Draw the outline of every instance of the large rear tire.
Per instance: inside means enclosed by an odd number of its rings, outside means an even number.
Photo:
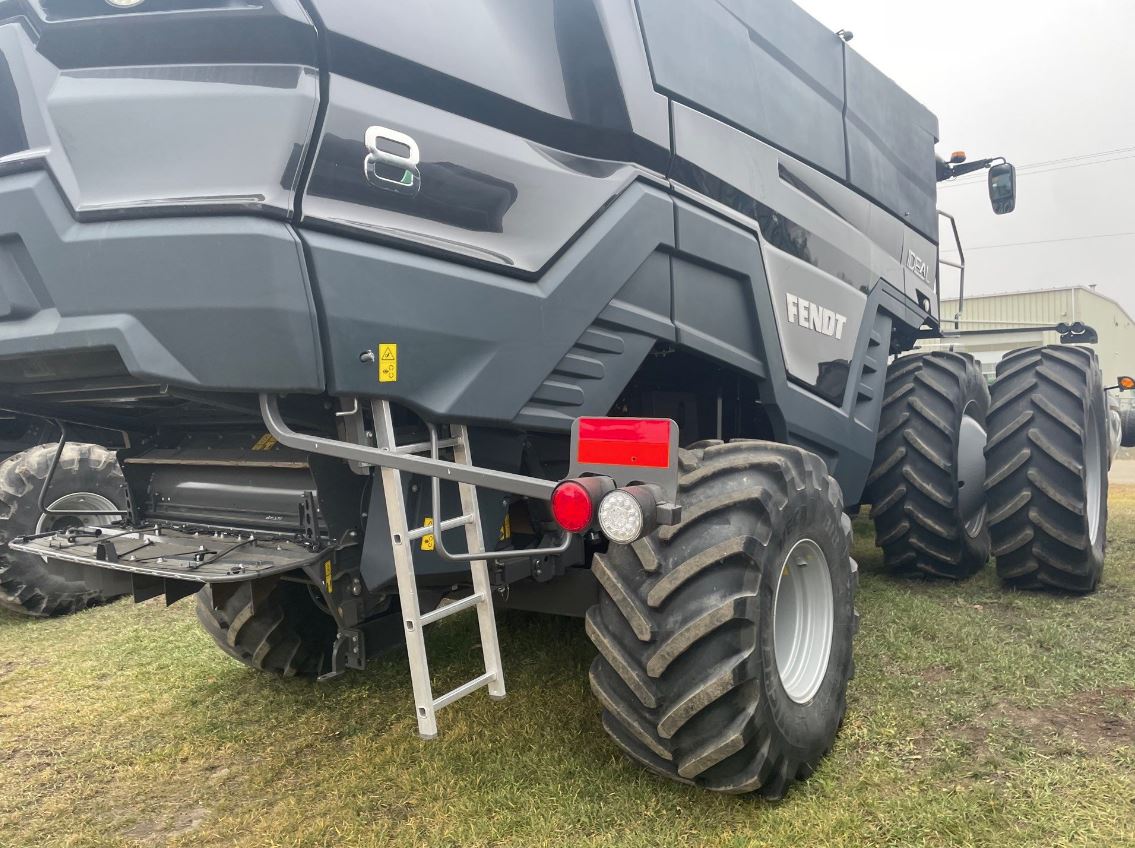
[[[737,794],[758,791],[767,797],[780,798],[792,781],[810,775],[832,744],[845,711],[845,692],[852,670],[851,640],[857,623],[853,602],[857,568],[849,555],[851,522],[843,512],[841,491],[817,456],[786,445],[753,441],[705,442],[680,452],[683,520],[629,546],[611,545],[607,555],[597,555],[592,566],[602,588],[599,603],[588,611],[585,628],[600,652],[591,668],[591,686],[603,708],[603,726],[629,756],[663,776],[717,791]]]
[[[1024,588],[1052,588],[1075,593],[1089,593],[1097,587],[1103,567],[1106,539],[1108,460],[1108,408],[1096,354],[1086,347],[1056,345],[1011,351],[998,366],[989,421],[987,488],[993,544],[999,576],[1009,584]]]
[[[991,396],[979,366],[970,354],[938,351],[904,356],[892,361],[888,371],[874,466],[868,480],[865,499],[872,503],[877,545],[883,548],[886,567],[895,573],[913,573],[960,580],[980,570],[988,561],[991,547],[984,494],[986,421]]]
[[[337,630],[334,619],[318,606],[307,586],[296,582],[279,581],[264,594],[254,597],[252,583],[243,583],[216,609],[211,586],[207,586],[197,594],[197,616],[201,625],[225,654],[254,669],[283,677],[316,677],[330,670],[331,654]]]
[[[62,516],[43,513],[39,507],[39,496],[57,445],[43,444],[11,456],[0,465],[0,592],[0,607],[30,616],[45,617],[76,612],[117,597],[103,593],[88,567],[9,550],[6,543],[15,537],[79,525],[112,521],[114,516]],[[69,443],[64,449],[53,477],[46,504],[51,509],[90,510],[123,509],[125,502],[125,482],[114,453],[96,445]]]

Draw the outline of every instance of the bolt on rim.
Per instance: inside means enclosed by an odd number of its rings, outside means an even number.
[[[797,703],[806,704],[814,698],[825,678],[831,651],[834,629],[834,600],[827,559],[819,545],[811,539],[801,539],[791,547],[782,565],[773,603],[773,631],[775,660],[782,685],[789,698]]]

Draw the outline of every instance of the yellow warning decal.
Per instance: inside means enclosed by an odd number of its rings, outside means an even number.
[[[257,451],[263,451],[272,449],[277,443],[277,439],[270,434],[266,433],[253,445],[252,450]]]
[[[431,551],[435,550],[435,537],[433,534],[429,534],[422,537],[421,542],[421,551]],[[432,517],[426,517],[423,522],[423,526],[428,527],[433,527],[433,521]]]
[[[398,378],[398,352],[396,343],[379,343],[379,382],[396,382]]]
[[[511,537],[511,526],[510,515],[506,513],[500,530],[498,540],[503,542],[509,540]]]
[[[329,594],[333,592],[333,587],[332,564],[331,560],[326,560],[324,564],[324,576],[325,588]]]

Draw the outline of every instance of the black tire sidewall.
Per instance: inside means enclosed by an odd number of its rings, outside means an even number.
[[[785,509],[783,523],[778,524],[766,549],[767,559],[762,563],[759,593],[760,598],[758,632],[760,662],[761,710],[801,761],[812,761],[825,752],[841,721],[847,681],[851,675],[854,614],[852,576],[847,567],[849,553],[843,517],[819,491],[809,490],[806,494],[793,499]],[[777,589],[786,557],[796,543],[803,539],[812,539],[825,555],[833,596],[833,634],[827,669],[819,690],[809,702],[801,704],[791,699],[784,688],[776,662],[773,626],[773,610]]]

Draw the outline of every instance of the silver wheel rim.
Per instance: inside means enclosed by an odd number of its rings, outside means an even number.
[[[48,510],[62,510],[115,512],[119,509],[113,502],[100,494],[88,492],[75,492],[63,496],[48,504]],[[46,512],[38,518],[35,533],[40,533],[64,529],[75,526],[90,526],[102,523],[109,519],[113,519],[114,515],[52,515]]]
[[[1099,433],[1100,429],[1097,411],[1094,405],[1089,402],[1089,410],[1085,443],[1085,465],[1084,476],[1089,539],[1092,546],[1096,546],[1100,528],[1103,475],[1102,477],[1103,455]]]
[[[986,470],[985,449],[988,439],[986,431],[974,416],[977,403],[971,402],[964,410],[960,427],[957,472],[959,509],[967,535],[971,538],[976,537],[984,527],[986,515],[986,501],[984,489]]]
[[[48,504],[48,510],[84,510],[111,512],[118,510],[117,506],[104,496],[89,492],[75,492],[63,496]],[[67,529],[68,527],[97,525],[115,517],[110,515],[52,515],[46,512],[41,514],[37,522],[35,534]],[[40,557],[46,561],[47,557]]]
[[[782,685],[789,698],[797,703],[807,703],[816,695],[825,677],[830,656],[834,629],[834,606],[831,580],[825,555],[817,543],[810,539],[800,539],[789,551],[782,565],[773,603],[773,631],[775,660]]]

